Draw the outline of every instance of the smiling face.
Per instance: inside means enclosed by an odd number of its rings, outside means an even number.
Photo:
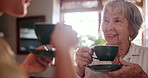
[[[3,5],[2,3],[3,7],[3,12],[7,13],[14,16],[23,16],[27,14],[27,7],[29,6],[30,2],[30,0],[3,0]]]
[[[126,42],[129,42],[129,38],[130,32],[129,28],[130,28],[128,24],[128,21],[127,20],[122,13],[116,13],[106,12],[104,15],[103,19],[102,28],[104,35],[104,36],[106,40],[108,45],[119,45]]]

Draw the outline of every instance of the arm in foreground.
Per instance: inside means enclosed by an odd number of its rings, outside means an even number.
[[[57,24],[55,27],[55,29],[52,35],[52,38],[53,44],[56,49],[56,65],[55,74],[55,78],[75,78],[75,74],[74,69],[70,55],[70,52],[73,52],[76,44],[77,44],[77,33],[75,31],[74,32],[70,26],[66,26],[61,24]]]

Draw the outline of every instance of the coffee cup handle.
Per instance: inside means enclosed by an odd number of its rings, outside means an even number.
[[[98,58],[93,56],[93,55],[90,56],[94,59],[98,59]],[[93,47],[92,49],[91,47],[92,52],[95,52]]]

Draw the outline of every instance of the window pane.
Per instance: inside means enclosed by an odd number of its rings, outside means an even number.
[[[78,33],[78,37],[82,38],[81,39],[81,41],[82,43],[84,39],[85,41],[85,43],[81,45],[88,46],[89,46],[93,44],[94,43],[90,40],[89,39],[89,38],[98,39],[98,11],[94,11],[92,12],[79,12],[65,13],[64,16],[64,24],[66,24],[71,25],[74,30]]]
[[[132,42],[138,45],[142,45],[142,30],[140,30],[137,36]]]
[[[96,37],[98,36],[98,12],[76,12],[74,13],[65,13],[64,18],[65,24],[71,25],[75,31],[77,31],[79,36],[84,35],[92,35]]]
[[[97,0],[95,1],[75,1],[71,2],[73,1],[69,2],[63,2],[62,5],[62,11],[64,9],[68,9],[81,8],[91,8],[98,7],[98,1]]]

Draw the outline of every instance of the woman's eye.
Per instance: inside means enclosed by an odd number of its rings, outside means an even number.
[[[104,19],[104,22],[110,22],[108,20]]]
[[[114,22],[118,22],[117,23],[122,21],[119,20],[115,20]]]

